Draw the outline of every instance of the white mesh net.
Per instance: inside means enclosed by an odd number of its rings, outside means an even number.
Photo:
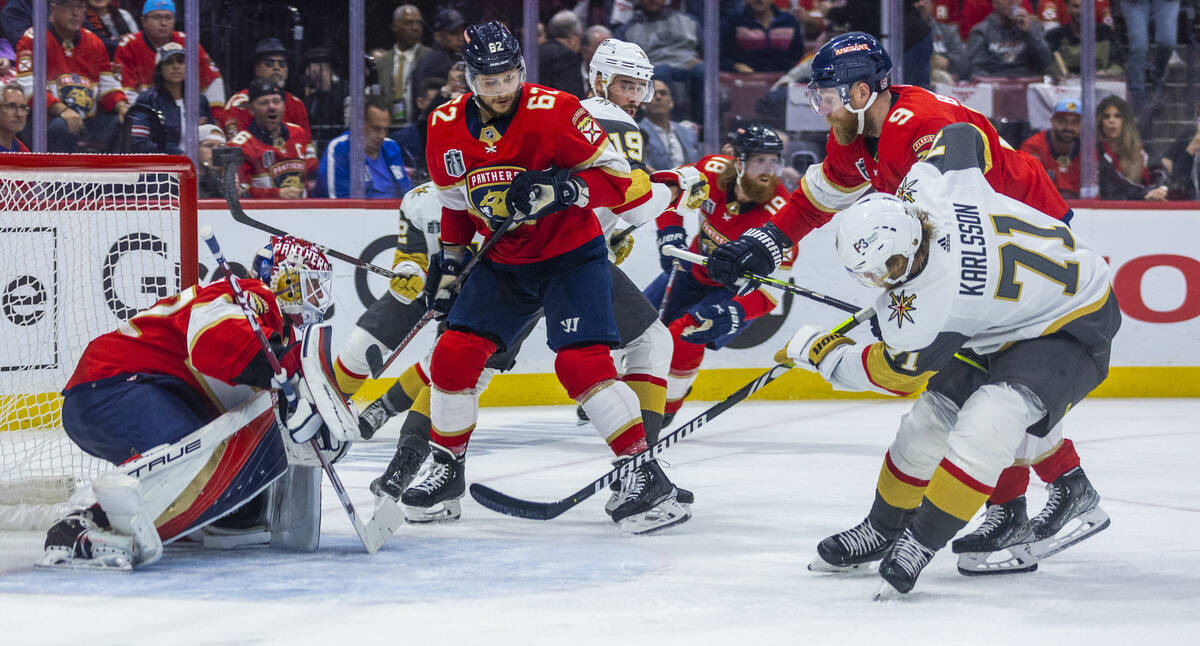
[[[180,175],[176,172],[135,172],[97,168],[67,171],[74,163],[55,169],[55,156],[38,156],[38,168],[31,169],[26,158],[19,169],[0,155],[0,528],[36,528],[50,524],[62,508],[46,506],[65,502],[71,494],[111,465],[82,453],[67,437],[60,422],[61,392],[88,343],[162,297],[179,291],[181,259]],[[131,158],[121,156],[122,166],[127,167]]]

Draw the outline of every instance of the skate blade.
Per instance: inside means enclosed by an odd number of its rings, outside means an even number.
[[[34,565],[34,569],[50,571],[55,570],[64,571],[129,574],[133,571],[133,563],[128,557],[114,556],[102,558],[85,559],[53,556],[47,555],[38,560]]]
[[[960,553],[958,561],[958,572],[965,576],[975,576],[1035,572],[1038,568],[1038,560],[1029,553],[1029,544],[1020,544],[992,552],[972,552]]]
[[[812,572],[825,574],[856,575],[860,575],[873,574],[876,570],[877,561],[872,561],[844,566],[839,566],[828,563],[823,558],[818,555],[808,564],[807,569]]]
[[[1029,544],[1029,552],[1038,561],[1058,553],[1078,543],[1107,528],[1111,523],[1109,516],[1097,505],[1092,509],[1071,520],[1054,536]]]
[[[905,595],[885,580],[882,580],[873,597],[873,601],[880,602],[892,601],[901,599]]]
[[[425,524],[439,522],[445,522],[457,520],[461,517],[461,506],[458,499],[444,501],[433,507],[428,508],[404,505],[404,511],[405,521],[410,524]]]
[[[672,499],[668,499],[647,512],[623,519],[617,524],[621,531],[630,535],[644,535],[658,532],[681,524],[690,519],[692,514],[688,506],[679,503]]]

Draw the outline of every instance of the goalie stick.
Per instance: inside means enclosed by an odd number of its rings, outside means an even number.
[[[211,227],[207,225],[199,232],[217,263],[223,271],[225,279],[231,287],[236,300],[255,335],[274,373],[280,388],[290,406],[294,406],[298,396],[277,358],[271,350],[267,339],[260,325],[256,314],[247,301],[241,288],[230,271],[227,261],[222,252]],[[358,536],[369,553],[375,553],[394,531],[396,527],[380,526],[370,528],[361,521],[339,477],[330,462],[321,452],[316,437],[309,439],[309,444],[329,479]],[[284,421],[277,416],[277,421],[282,426]],[[383,525],[392,525],[385,521]]]
[[[536,520],[550,520],[560,515],[594,494],[605,489],[682,439],[698,430],[714,418],[761,389],[792,368],[792,364],[777,364],[755,379],[664,437],[650,447],[569,496],[553,502],[538,502],[519,499],[478,483],[472,484],[469,489],[472,496],[479,504],[493,511],[515,517]],[[865,308],[837,326],[832,332],[843,333],[870,319],[874,312],[872,308]]]
[[[292,235],[283,230],[250,217],[241,206],[237,185],[237,172],[243,160],[241,148],[231,147],[228,148],[218,148],[213,151],[213,159],[215,163],[224,165],[224,173],[222,177],[222,188],[227,206],[234,220],[240,223],[276,236]],[[385,277],[389,279],[400,277],[397,273],[340,251],[332,249],[313,241],[303,238],[317,247],[324,253],[362,269]]]

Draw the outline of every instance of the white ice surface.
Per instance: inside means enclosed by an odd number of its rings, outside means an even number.
[[[944,549],[925,570],[914,591],[899,601],[873,602],[876,575],[845,578],[805,570],[819,539],[860,522],[870,505],[881,457],[908,402],[743,403],[667,452],[670,476],[696,493],[693,520],[660,536],[624,537],[607,521],[599,494],[551,522],[530,521],[496,515],[465,498],[462,521],[438,526],[404,526],[380,552],[367,556],[328,485],[324,490],[322,547],[313,555],[253,549],[228,553],[170,546],[161,562],[131,575],[34,572],[28,565],[41,551],[38,537],[0,542],[0,643],[7,644],[450,644],[693,644],[1141,644],[1196,643],[1200,634],[1200,425],[1198,400],[1088,400],[1071,412],[1068,430],[1113,522],[1109,529],[1046,561],[1035,574],[966,578],[956,573],[954,556]],[[608,469],[607,450],[589,426],[576,427],[572,409],[555,407],[484,409],[471,444],[468,477],[516,496],[548,501],[567,495]],[[367,485],[390,459],[398,424],[392,422],[378,441],[358,444],[337,467],[357,505],[372,508]],[[1046,498],[1035,477],[1029,498],[1033,514]],[[685,421],[709,404],[689,403],[679,417]]]

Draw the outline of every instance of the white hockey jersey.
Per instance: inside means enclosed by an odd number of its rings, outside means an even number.
[[[915,164],[901,183],[897,196],[926,212],[934,228],[927,264],[916,277],[882,293],[873,303],[883,340],[864,349],[853,345],[822,363],[821,370],[836,388],[905,394],[916,391],[962,347],[984,354],[996,352],[1015,342],[1050,334],[1106,305],[1111,292],[1109,270],[1103,256],[1073,234],[1065,224],[991,188],[979,166],[942,171],[929,162]]]

